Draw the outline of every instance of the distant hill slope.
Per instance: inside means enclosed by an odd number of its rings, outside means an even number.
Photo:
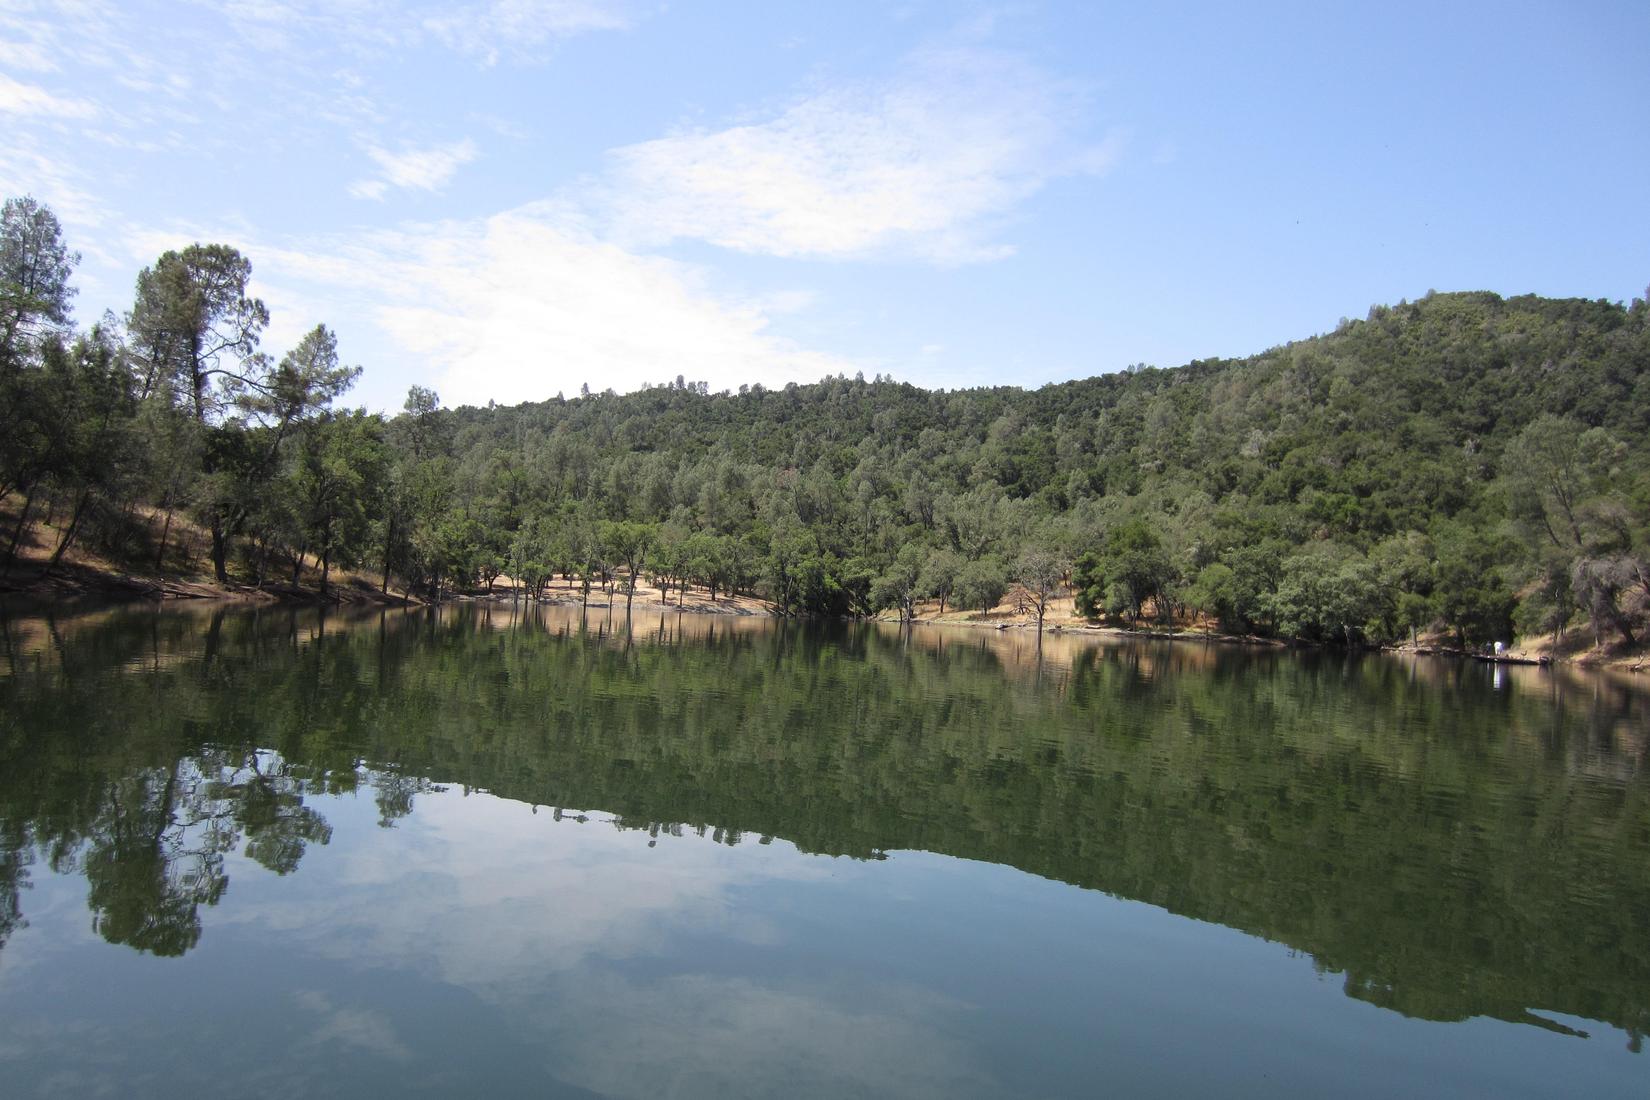
[[[685,378],[625,395],[607,393],[504,407],[441,409],[436,394],[414,387],[404,413],[391,419],[330,408],[354,377],[323,325],[284,357],[244,354],[232,383],[167,326],[194,301],[152,280],[123,330],[101,326],[74,339],[43,323],[6,348],[0,376],[0,493],[11,516],[5,570],[40,519],[59,533],[39,545],[50,572],[72,542],[120,567],[166,562],[173,515],[195,518],[219,583],[296,576],[303,563],[368,570],[430,597],[514,578],[537,593],[556,575],[605,586],[633,573],[663,588],[759,594],[783,611],[838,615],[991,608],[1003,600],[1046,610],[1051,598],[1096,619],[1218,622],[1228,631],[1358,645],[1447,633],[1460,646],[1543,636],[1555,647],[1637,647],[1650,624],[1650,306],[1482,293],[1430,294],[1258,355],[1123,372],[1045,386],[929,391],[878,377],[715,393]],[[160,258],[184,291],[218,260],[251,270],[233,249],[202,246]]]
[[[1092,558],[1078,578],[1096,611],[1197,604],[1236,626],[1312,639],[1396,637],[1430,622],[1450,627],[1465,641],[1505,636],[1516,593],[1543,586],[1563,608],[1525,615],[1527,632],[1551,631],[1567,613],[1610,627],[1599,598],[1575,591],[1577,562],[1645,554],[1645,438],[1650,437],[1650,312],[1645,305],[1467,292],[1372,308],[1366,319],[1253,356],[1135,370],[1041,387],[928,391],[893,381],[834,378],[817,384],[713,394],[688,381],[637,392],[451,412],[455,448],[475,470],[520,462],[553,498],[599,501],[604,514],[753,535],[760,555],[800,528],[797,555],[827,575],[779,601],[836,612],[874,604],[869,589],[913,543],[957,553],[965,563],[998,557],[1006,577],[1025,546],[1042,543],[1069,559]],[[1528,468],[1561,465],[1592,519],[1575,525],[1566,545],[1542,545],[1540,514],[1553,503]],[[1331,593],[1279,595],[1289,558],[1311,556],[1295,574],[1340,577],[1348,588],[1385,589],[1392,599],[1355,592],[1330,609]],[[1131,569],[1110,534],[1144,527],[1140,542],[1164,559]],[[1629,624],[1642,609],[1626,564],[1608,599]],[[1563,436],[1588,455],[1551,453]],[[1394,594],[1416,597],[1400,616]]]
[[[633,393],[455,412],[471,440],[512,441],[523,428],[545,436],[574,432],[597,454],[660,453],[688,461],[719,450],[742,462],[807,470],[822,461],[844,474],[869,457],[928,473],[949,490],[996,484],[1014,498],[1041,496],[1057,508],[1100,494],[1137,494],[1165,480],[1187,480],[1212,493],[1240,492],[1266,502],[1296,501],[1316,491],[1374,497],[1353,533],[1398,530],[1413,507],[1399,499],[1433,494],[1450,514],[1490,475],[1510,439],[1541,414],[1557,414],[1630,440],[1650,432],[1650,329],[1645,311],[1607,302],[1473,293],[1432,294],[1413,303],[1373,308],[1366,319],[1244,359],[1201,360],[1172,369],[1149,368],[1022,390],[1010,387],[928,392],[906,384],[839,379],[776,390],[711,395],[672,385]]]

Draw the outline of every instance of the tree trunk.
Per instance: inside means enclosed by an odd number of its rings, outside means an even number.
[[[159,573],[164,570],[164,555],[169,536],[169,533],[173,515],[173,508],[169,506],[166,512],[162,533],[156,559],[156,569]]]
[[[215,577],[219,583],[228,584],[227,566],[228,539],[220,517],[214,515],[211,524],[211,554]]]
[[[38,485],[38,479],[35,483],[31,484],[25,496],[24,502],[11,536],[4,568],[0,570],[0,576],[9,571],[15,559],[18,544],[27,520],[27,516],[34,501]]]
[[[395,525],[393,515],[389,519],[386,526],[386,537],[383,556],[383,577],[381,585],[381,594],[387,595],[391,556],[394,537]]]
[[[645,557],[639,557],[630,564],[629,582],[627,588],[627,617],[629,616],[638,578],[645,564]]]
[[[1617,630],[1621,633],[1627,646],[1632,646],[1637,642],[1631,627],[1630,621],[1612,601],[1610,608],[1610,617]]]
[[[55,569],[74,540],[86,508],[92,495],[92,491],[90,487],[84,489],[74,508],[69,524],[64,530],[49,562],[46,571],[48,573]]]
[[[260,530],[254,537],[257,552],[254,558],[252,569],[252,579],[255,586],[261,590],[264,578],[268,547],[268,532]]]

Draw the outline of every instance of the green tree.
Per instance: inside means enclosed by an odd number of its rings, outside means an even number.
[[[80,257],[66,248],[56,216],[43,204],[29,196],[7,199],[0,208],[0,500],[16,489],[25,495],[7,553],[8,567],[38,494],[58,457],[54,454],[65,429],[56,407],[57,396],[41,374],[44,353],[51,346],[61,347],[74,289],[68,281]]]
[[[990,611],[1001,601],[1009,586],[1008,569],[1000,559],[989,556],[966,563],[958,573],[954,593],[955,602],[958,608]]]
[[[616,561],[623,562],[627,570],[626,611],[628,616],[633,601],[636,585],[640,582],[649,552],[654,548],[657,540],[657,531],[652,525],[639,522],[626,521],[604,523],[600,537]]]
[[[1074,564],[1072,579],[1076,592],[1075,603],[1078,613],[1089,619],[1098,619],[1106,610],[1107,581],[1104,556],[1099,550],[1089,550],[1078,555]]]
[[[47,568],[53,570],[83,531],[85,522],[99,504],[106,504],[124,495],[137,460],[134,450],[133,427],[135,400],[132,377],[123,349],[108,331],[98,325],[66,352],[51,353],[44,377],[53,394],[52,405],[60,427],[54,434],[52,473],[58,489],[68,494],[72,503]]]
[[[1335,641],[1351,644],[1359,641],[1358,630],[1372,618],[1381,585],[1375,571],[1364,556],[1337,543],[1313,543],[1284,562],[1280,582],[1272,600],[1273,617],[1279,631],[1292,638],[1316,642]]]
[[[60,331],[69,324],[70,303],[76,292],[69,280],[81,257],[64,244],[59,221],[49,207],[30,196],[6,199],[0,210],[0,381],[27,361],[31,350],[42,336]]]
[[[1502,459],[1502,472],[1513,517],[1545,537],[1552,546],[1569,550],[1586,546],[1588,539],[1583,530],[1584,506],[1603,487],[1617,449],[1607,432],[1589,428],[1572,419],[1545,413],[1527,425],[1509,445]]]
[[[927,551],[918,583],[918,591],[921,596],[939,600],[938,614],[944,616],[947,602],[951,599],[957,583],[958,576],[964,564],[962,560],[954,551],[943,547]]]
[[[1198,612],[1213,615],[1223,630],[1241,629],[1236,611],[1237,599],[1235,588],[1235,574],[1231,567],[1218,560],[1202,567],[1185,593],[1186,602]]]
[[[869,591],[869,599],[873,607],[879,609],[892,608],[897,610],[901,622],[909,622],[914,616],[916,602],[919,596],[921,571],[926,555],[923,548],[914,544],[909,544],[900,550],[891,563],[874,580]]]
[[[1437,554],[1434,596],[1439,615],[1455,633],[1459,644],[1463,647],[1510,638],[1515,600],[1504,578],[1502,563],[1508,556],[1503,540],[1462,524],[1442,525],[1436,533]]]
[[[144,370],[141,394],[167,389],[184,401],[200,431],[218,436],[236,429],[222,424],[225,414],[243,399],[267,400],[272,392],[267,380],[268,360],[257,352],[258,341],[270,318],[262,301],[247,295],[252,264],[230,246],[194,244],[181,251],[169,251],[138,275],[136,298],[127,325]],[[210,438],[201,451],[207,488],[197,500],[211,531],[213,571],[220,582],[227,582],[228,540],[246,513],[246,501],[224,461],[244,455],[236,441]]]
[[[357,563],[369,544],[374,507],[379,500],[389,461],[378,417],[349,412],[324,415],[305,429],[291,475],[307,542],[321,563],[320,591],[327,592],[333,562]]]
[[[1157,601],[1159,616],[1167,617],[1166,593],[1173,574],[1173,564],[1160,536],[1146,520],[1136,519],[1114,528],[1107,536],[1103,553],[1098,562],[1100,575],[1108,581],[1107,590],[1115,592],[1127,609],[1132,623],[1137,623],[1143,608],[1148,602]],[[1093,569],[1085,574],[1085,591],[1093,589]]]

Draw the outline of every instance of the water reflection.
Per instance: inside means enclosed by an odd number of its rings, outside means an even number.
[[[968,1017],[968,1009],[926,983],[848,983],[821,1000],[819,981],[762,982],[741,971],[581,974],[576,997],[543,995],[547,976],[650,955],[651,945],[685,939],[750,950],[781,941],[798,915],[762,911],[746,897],[868,865],[801,859],[797,852],[866,859],[917,850],[1009,867],[1289,945],[1355,1000],[1428,1021],[1492,1017],[1574,1037],[1599,1021],[1625,1031],[1635,1050],[1650,1027],[1650,811],[1644,784],[1650,700],[1629,681],[1585,674],[1377,657],[1254,651],[1198,642],[1125,644],[1084,636],[800,624],[643,611],[474,608],[364,614],[214,608],[15,617],[4,621],[0,708],[0,948],[30,920],[30,875],[78,876],[97,936],[157,956],[179,956],[202,945],[205,910],[283,930],[313,956],[420,969],[562,1037],[559,1080],[603,1093],[650,1095],[711,1080],[729,1042],[782,1043],[775,1028],[834,1036],[841,1088],[898,1079],[901,1092],[986,1091],[948,1024],[917,1035],[914,1021]],[[651,1058],[616,1059],[577,1008],[653,1003],[657,1020],[692,1019],[721,1040],[678,1028]],[[418,1045],[333,991],[304,989],[300,1007],[329,1019],[329,1040],[391,1056]],[[316,870],[313,854],[347,835],[335,858]],[[257,906],[224,904],[231,883]]]

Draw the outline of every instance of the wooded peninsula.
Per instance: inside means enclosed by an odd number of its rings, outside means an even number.
[[[7,200],[0,215],[0,508],[7,585],[39,587],[91,560],[156,578],[209,568],[219,585],[290,587],[308,570],[321,595],[345,569],[417,598],[493,590],[502,577],[531,598],[561,581],[578,593],[650,579],[663,593],[759,594],[780,613],[847,616],[1020,605],[1038,620],[1068,597],[1086,618],[1131,625],[1204,623],[1230,633],[1325,644],[1382,645],[1432,635],[1464,648],[1517,638],[1631,650],[1650,626],[1650,304],[1432,291],[1259,355],[1126,370],[1026,391],[1012,386],[933,392],[878,376],[715,393],[691,380],[507,406],[443,408],[436,393],[415,385],[394,417],[338,406],[358,375],[323,324],[277,357],[260,346],[270,313],[248,290],[252,263],[232,246],[204,243],[165,253],[138,274],[130,311],[78,330],[71,321],[73,254],[51,209],[27,196]],[[197,552],[185,524],[205,534]]]

